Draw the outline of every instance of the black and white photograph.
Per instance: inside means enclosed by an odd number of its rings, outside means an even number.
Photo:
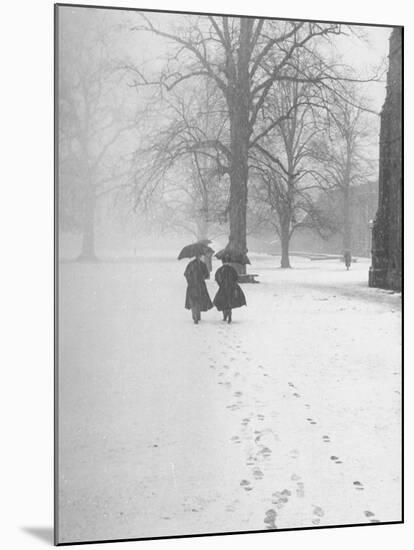
[[[58,4],[54,6],[55,69],[55,544],[63,544],[311,529],[403,523],[402,312],[403,270],[403,82],[404,28],[390,23],[330,21],[253,15],[151,10],[138,8]]]

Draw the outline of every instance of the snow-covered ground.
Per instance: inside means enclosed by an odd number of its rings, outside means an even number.
[[[171,256],[152,254],[133,261],[111,261],[94,264],[61,263],[60,268],[59,473],[59,537],[61,542],[224,532],[393,521],[401,520],[401,393],[401,295],[367,287],[368,260],[358,261],[348,273],[338,261],[293,260],[294,270],[277,270],[279,258],[252,255],[251,271],[259,274],[260,284],[243,286],[249,307],[233,311],[233,325],[224,324],[215,309],[203,315],[201,324],[195,326],[184,307],[185,281],[182,274],[186,265]],[[213,280],[207,283],[212,297],[216,289]]]

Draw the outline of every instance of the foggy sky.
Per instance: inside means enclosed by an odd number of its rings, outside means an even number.
[[[147,32],[131,31],[132,27],[143,23],[137,9],[123,11],[107,9],[99,9],[88,8],[89,14],[95,13],[98,17],[104,15],[111,24],[123,26],[123,46],[124,54],[138,65],[144,67],[151,72],[155,73],[163,67],[165,62],[165,54],[171,50],[171,41]],[[339,56],[345,64],[349,64],[361,78],[368,77],[374,74],[374,69],[386,61],[389,46],[388,42],[392,27],[362,26],[354,26],[355,31],[364,35],[364,40],[359,39],[348,31],[346,36],[339,36],[335,37],[333,48],[329,47],[332,53]],[[191,15],[183,14],[158,13],[144,12],[159,27],[170,31],[185,25]],[[383,81],[363,84],[363,93],[369,100],[373,109],[379,112],[385,99],[385,76]],[[85,8],[78,8],[60,7],[59,14],[61,28],[67,25],[71,26],[71,15],[80,10],[85,13]]]

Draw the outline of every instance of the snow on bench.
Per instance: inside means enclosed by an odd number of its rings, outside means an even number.
[[[259,276],[260,275],[256,274],[249,273],[247,274],[239,274],[238,278],[238,282],[243,283],[260,283],[255,278]]]

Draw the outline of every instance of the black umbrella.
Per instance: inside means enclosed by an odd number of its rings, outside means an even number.
[[[240,253],[233,250],[227,247],[219,251],[215,255],[215,257],[221,260],[224,259],[228,262],[232,263],[236,263],[244,265],[250,264],[250,261],[246,253]]]
[[[196,256],[200,256],[204,255],[208,253],[214,253],[214,250],[209,247],[201,242],[197,242],[192,244],[185,246],[181,251],[178,257],[179,260],[186,258],[192,258]]]

